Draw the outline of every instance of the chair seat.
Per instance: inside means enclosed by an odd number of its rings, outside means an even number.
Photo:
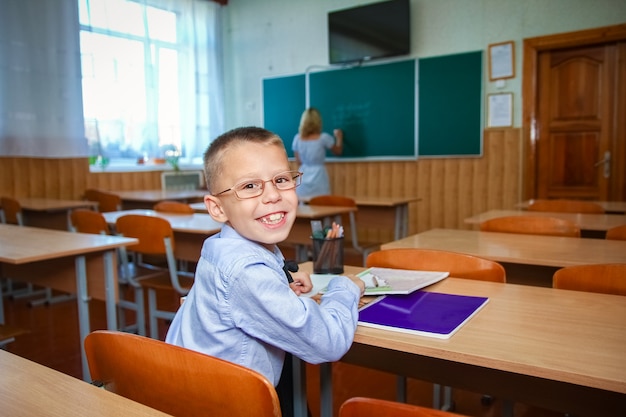
[[[149,277],[138,279],[139,283],[142,287],[155,289],[158,290],[172,290],[172,286],[170,278],[168,271],[163,271],[162,273],[153,275]],[[181,276],[179,274],[179,281],[182,288],[189,290],[193,284],[194,280],[193,277]]]

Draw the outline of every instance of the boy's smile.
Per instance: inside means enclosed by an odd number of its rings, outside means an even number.
[[[248,143],[235,146],[225,153],[221,162],[223,169],[216,188],[220,190],[228,190],[218,196],[210,195],[205,197],[205,204],[209,213],[216,221],[227,222],[241,235],[246,238],[259,243],[272,250],[275,244],[284,241],[287,237],[295,220],[298,201],[295,189],[283,190],[278,190],[272,180],[277,174],[290,170],[285,150],[279,146],[269,144]],[[257,179],[265,181],[262,195],[251,198],[239,199],[230,188],[245,181],[251,181]]]

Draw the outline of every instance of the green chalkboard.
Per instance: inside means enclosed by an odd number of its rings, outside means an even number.
[[[418,87],[419,93],[418,127],[419,156],[466,156],[482,154],[482,51],[421,59],[419,61],[419,80]]]
[[[263,81],[263,99],[264,127],[280,136],[285,144],[289,157],[294,156],[291,147],[291,143],[294,136],[297,133],[301,115],[305,108],[306,103],[305,92],[305,76],[303,74],[291,76],[265,79]]]
[[[482,51],[470,53],[349,68],[315,72],[309,74],[310,105],[319,109],[324,120],[324,130],[330,133],[335,127],[344,129],[344,158],[367,158],[388,159],[427,156],[481,155],[482,149],[481,111],[482,107]],[[292,76],[263,79],[264,126],[282,137],[290,156],[293,136],[297,133],[300,116],[306,105],[306,82],[304,73]]]
[[[342,128],[344,132],[344,157],[416,157],[415,124],[415,60],[410,60],[381,65],[364,66],[348,69],[318,72],[310,74],[310,100],[311,106],[318,108],[322,115],[325,129],[329,131],[335,128]]]

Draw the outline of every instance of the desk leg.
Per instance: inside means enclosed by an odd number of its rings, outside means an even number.
[[[294,400],[293,404],[294,408],[294,417],[307,417],[307,407],[306,386],[305,363],[294,355],[292,355],[293,389]]]
[[[395,207],[395,227],[394,234],[395,240],[402,239],[408,235],[408,204],[401,204]]]
[[[320,366],[320,417],[332,417],[333,415],[332,383],[332,367],[331,363],[322,363]]]
[[[107,328],[110,330],[117,330],[117,316],[116,293],[115,266],[114,258],[115,252],[113,251],[108,251],[103,253],[104,263],[105,291],[105,297],[107,324]]]
[[[89,314],[89,299],[87,289],[86,256],[77,256],[75,260],[77,291],[77,300],[79,324],[79,328],[81,360],[83,375],[83,379],[88,382],[91,382],[91,380],[84,347],[84,340],[90,331]]]

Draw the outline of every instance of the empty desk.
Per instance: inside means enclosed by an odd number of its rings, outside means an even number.
[[[88,380],[89,376],[82,342],[90,330],[89,313],[89,298],[106,301],[107,327],[112,330],[117,328],[116,303],[118,299],[117,286],[117,263],[116,248],[135,244],[137,239],[102,235],[76,233],[47,229],[0,224],[0,264],[2,276],[18,281],[27,282],[77,295],[82,361],[84,378]]]

